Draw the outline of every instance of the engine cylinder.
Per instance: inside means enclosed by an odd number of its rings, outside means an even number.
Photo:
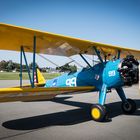
[[[135,59],[133,55],[129,55],[127,56],[125,57],[127,58],[122,59],[120,65],[119,63],[119,67],[118,71],[119,71],[122,78],[124,82],[124,85],[130,86],[139,82],[139,62]]]

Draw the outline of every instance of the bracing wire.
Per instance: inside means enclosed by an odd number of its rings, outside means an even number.
[[[101,61],[96,60],[95,61],[93,57],[93,59],[86,55],[84,55],[84,57],[92,61],[97,63]]]
[[[40,54],[38,54],[39,56],[49,62],[57,67],[59,67],[59,65],[57,65],[57,64],[53,62],[49,59]]]
[[[60,66],[49,59],[44,56],[40,54],[36,54],[39,56],[49,62],[57,67],[61,67]],[[76,63],[76,64],[82,68],[85,67],[80,64],[75,60],[70,57],[67,58],[71,60],[71,61],[65,64],[68,64],[72,62]]]
[[[79,67],[84,68],[84,66],[83,66],[75,60],[70,57],[67,57],[71,60],[75,62],[73,63],[76,63]]]

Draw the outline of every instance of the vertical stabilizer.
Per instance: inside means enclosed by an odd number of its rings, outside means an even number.
[[[34,75],[34,82],[37,84],[42,84],[46,82],[44,81],[46,81],[44,77],[38,68],[37,67],[36,72]]]

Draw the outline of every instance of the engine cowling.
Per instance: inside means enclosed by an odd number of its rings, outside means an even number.
[[[139,62],[135,59],[133,55],[130,55],[126,56],[126,58],[122,59],[119,65],[119,67],[118,71],[119,71],[122,78],[124,82],[124,85],[130,86],[139,82]]]

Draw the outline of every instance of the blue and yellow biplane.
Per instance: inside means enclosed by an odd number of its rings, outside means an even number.
[[[8,88],[0,88],[0,102],[21,101],[29,101],[45,99],[51,99],[59,94],[79,92],[95,91],[99,91],[99,99],[98,104],[94,104],[91,108],[91,115],[94,121],[103,121],[107,119],[108,113],[106,106],[105,107],[106,94],[112,90],[110,89],[115,89],[122,101],[122,105],[121,107],[124,113],[131,114],[135,112],[136,108],[136,103],[132,100],[126,98],[124,91],[122,87],[125,86],[131,86],[139,82],[139,65],[138,60],[140,60],[140,50],[138,50],[103,44],[86,40],[79,39],[41,31],[0,23],[0,50],[5,50],[16,51],[20,52],[20,86],[16,87]],[[81,70],[77,72],[72,72],[66,73],[60,76],[50,80],[46,81],[38,69],[36,69],[36,53],[47,54],[52,55],[65,56],[69,57],[77,54],[87,63],[88,67]],[[22,68],[23,60],[25,61],[28,72],[29,79],[30,81],[30,85],[23,85],[22,80]],[[100,61],[99,63],[92,66],[86,59],[83,54],[92,55],[96,55]],[[29,68],[25,52],[29,52],[32,53],[33,59],[33,67],[32,72]],[[37,79],[35,79],[35,72],[37,76]]]

